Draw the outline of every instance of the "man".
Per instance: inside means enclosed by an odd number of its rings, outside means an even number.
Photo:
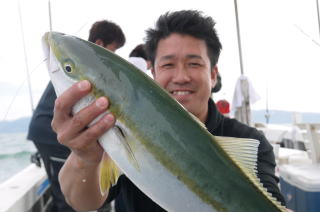
[[[150,62],[148,59],[144,44],[139,44],[130,52],[128,60],[130,62],[145,73],[152,78],[152,75],[150,70],[151,66]]]
[[[214,103],[210,98],[212,89],[216,83],[218,58],[221,50],[221,45],[214,27],[215,23],[210,17],[206,17],[197,11],[179,11],[171,13],[167,13],[159,18],[155,28],[147,31],[146,44],[147,54],[151,62],[154,80],[164,88],[190,112],[201,120],[212,134],[220,136],[227,136],[253,138],[260,140],[258,160],[258,174],[265,187],[279,200],[284,203],[283,199],[277,186],[278,179],[274,175],[275,162],[272,148],[263,135],[256,130],[231,119],[226,118],[217,111]],[[55,107],[55,113],[52,125],[58,135],[60,142],[70,148],[72,152],[66,162],[60,173],[59,178],[62,188],[68,202],[76,209],[80,211],[91,210],[98,208],[105,202],[109,202],[121,192],[127,211],[165,211],[140,191],[126,176],[122,175],[115,186],[110,189],[107,195],[101,196],[99,188],[99,163],[103,154],[103,150],[96,140],[114,125],[116,117],[111,114],[104,115],[98,122],[88,128],[87,125],[96,117],[108,108],[109,104],[107,97],[101,97],[93,103],[72,117],[70,113],[74,104],[80,99],[89,93],[91,86],[88,81],[81,81],[70,88],[57,99]]]
[[[58,143],[56,133],[52,131],[51,124],[53,113],[53,108],[56,95],[51,82],[50,82],[44,92],[34,113],[29,126],[29,130],[27,138],[28,139],[33,141],[43,160],[44,164],[51,186],[53,201],[53,207],[51,211],[57,212],[61,211],[62,212],[75,211],[66,203],[61,191],[58,179],[58,174],[64,162],[70,153],[70,150],[66,147]],[[94,23],[91,27],[88,40],[112,51],[114,51],[123,46],[125,42],[125,37],[120,27],[116,24],[110,21],[102,20]]]

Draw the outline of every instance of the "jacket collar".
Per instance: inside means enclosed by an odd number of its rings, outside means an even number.
[[[224,117],[217,109],[214,101],[210,98],[208,102],[208,115],[207,119],[205,123],[205,125],[210,133],[212,134],[216,134],[217,129],[220,125],[221,123],[224,119]]]

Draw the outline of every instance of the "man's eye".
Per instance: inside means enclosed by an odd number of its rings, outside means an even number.
[[[172,65],[174,64],[169,63],[167,64],[162,65],[162,67],[167,68],[174,66]]]
[[[194,67],[199,67],[201,65],[198,63],[189,63],[189,66]]]

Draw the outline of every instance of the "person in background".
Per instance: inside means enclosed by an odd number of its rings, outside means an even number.
[[[151,66],[150,62],[148,59],[144,44],[139,44],[130,52],[128,61],[135,65],[135,66],[141,70],[145,73],[152,78],[152,75],[150,70]]]
[[[217,100],[216,104],[218,111],[225,116],[227,117],[231,116],[229,115],[230,113],[230,105],[228,101],[224,99],[222,99],[218,101]]]
[[[284,204],[284,200],[277,185],[279,181],[275,174],[275,160],[272,147],[263,135],[256,130],[235,120],[225,117],[218,112],[214,102],[211,98],[211,90],[216,83],[216,76],[218,71],[217,64],[222,47],[215,29],[215,22],[211,17],[205,16],[199,11],[191,10],[176,11],[166,13],[159,18],[154,29],[148,29],[146,39],[146,46],[147,54],[152,66],[151,70],[155,81],[166,90],[190,112],[203,122],[210,133],[217,136],[226,136],[256,139],[260,141],[258,152],[257,174],[263,184],[274,197]],[[56,101],[55,112],[52,124],[60,139],[60,143],[69,147],[71,152],[59,175],[62,190],[70,204],[79,211],[95,210],[105,203],[114,200],[121,192],[127,211],[135,212],[144,211],[161,212],[165,210],[155,203],[130,181],[125,175],[121,175],[116,184],[106,194],[102,196],[99,189],[99,165],[104,151],[97,141],[104,133],[114,126],[116,119],[112,113],[105,114],[99,121],[89,127],[88,124],[107,109],[109,105],[107,97],[101,97],[92,104],[72,116],[69,115],[75,103],[90,92],[91,84],[85,80],[77,83],[63,93]],[[83,179],[91,183],[83,183]]]
[[[53,199],[53,205],[52,212],[65,212],[74,211],[66,202],[64,197],[61,191],[58,179],[58,174],[67,157],[69,156],[70,152],[69,148],[60,144],[57,140],[57,134],[52,130],[51,125],[53,115],[54,103],[57,98],[52,83],[49,82],[33,114],[29,127],[27,139],[32,141],[36,147],[43,161],[47,175],[51,185],[51,191]],[[125,36],[120,27],[111,21],[103,20],[102,21],[98,21],[93,24],[90,30],[88,40],[114,52],[125,44]]]

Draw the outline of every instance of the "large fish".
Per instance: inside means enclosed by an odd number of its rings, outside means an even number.
[[[44,44],[50,76],[58,96],[77,81],[86,79],[92,83],[93,87],[91,94],[79,102],[74,108],[75,112],[88,105],[96,98],[102,96],[107,96],[111,104],[108,112],[113,113],[117,119],[115,126],[101,137],[99,141],[112,160],[103,160],[101,167],[101,189],[104,193],[111,185],[115,184],[119,174],[118,168],[138,187],[148,196],[166,210],[179,212],[212,211],[262,212],[285,211],[284,207],[271,196],[263,187],[256,175],[256,170],[258,141],[250,139],[216,137],[212,136],[198,120],[184,109],[178,102],[146,75],[125,60],[105,49],[79,38],[55,32],[45,33]]]

